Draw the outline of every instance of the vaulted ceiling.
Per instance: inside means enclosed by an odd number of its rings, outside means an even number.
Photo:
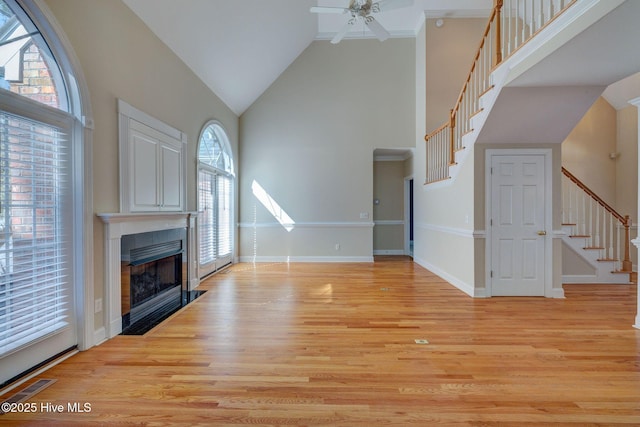
[[[309,12],[311,6],[347,7],[350,0],[123,0],[156,35],[186,63],[203,82],[237,114],[241,115],[313,41],[331,39],[349,17],[338,14],[313,14]],[[494,0],[415,0],[412,7],[388,11],[375,16],[394,37],[415,37],[424,17],[479,17],[488,16]],[[626,107],[630,89],[638,93],[638,74],[605,92],[605,97],[616,108]],[[372,34],[362,25],[356,25],[346,38],[371,38]]]
[[[194,72],[215,93],[237,114],[241,115],[315,39],[330,39],[344,24],[348,17],[343,15],[318,15],[308,12],[311,6],[347,7],[350,0],[187,0],[178,2],[174,0],[123,0],[168,47],[174,51]],[[375,16],[393,37],[414,37],[425,16],[434,17],[465,16],[487,16],[494,0],[415,0],[412,7],[388,11]],[[355,25],[353,30],[346,38],[370,38],[371,34],[362,26]]]

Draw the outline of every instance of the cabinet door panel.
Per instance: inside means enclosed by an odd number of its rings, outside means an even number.
[[[179,211],[183,210],[184,187],[183,144],[167,135],[141,123],[131,119],[129,129],[130,175],[130,210],[139,212],[164,210],[171,211]]]
[[[159,173],[157,160],[159,147],[159,141],[137,131],[132,128],[130,144],[131,152],[131,175],[133,178],[131,210],[140,211],[157,210],[159,205],[158,194],[158,183]]]
[[[182,194],[181,195],[182,184],[181,180],[182,174],[182,164],[180,148],[168,145],[161,146],[162,167],[163,171],[162,180],[162,210],[181,210],[181,206]]]

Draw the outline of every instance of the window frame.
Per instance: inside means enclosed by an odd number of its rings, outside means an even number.
[[[70,153],[73,164],[71,171],[73,205],[71,209],[73,221],[73,271],[74,281],[77,346],[79,350],[86,350],[101,341],[100,335],[96,333],[94,324],[93,213],[93,152],[92,148],[94,124],[87,83],[78,59],[64,32],[45,2],[41,0],[5,0],[18,5],[38,30],[59,70],[66,93],[66,112],[8,92],[0,98],[0,108],[36,120],[43,117],[59,124],[65,124],[69,127]]]
[[[224,258],[219,258],[218,250],[220,246],[218,228],[214,230],[214,257],[212,261],[204,264],[200,261],[201,245],[200,229],[197,230],[198,277],[202,278],[217,271],[233,262],[235,250],[234,216],[235,212],[235,186],[236,180],[234,158],[227,131],[219,120],[209,120],[202,128],[198,140],[196,152],[196,198],[198,214],[198,227],[200,227],[202,210],[200,203],[200,177],[202,172],[215,177],[220,176],[229,181],[229,243],[229,254],[224,254]],[[225,168],[221,169],[209,163],[201,161],[201,152],[204,135],[210,128],[214,128],[222,153]],[[216,195],[219,186],[216,178],[215,184],[212,188]],[[217,202],[213,213],[219,211]],[[217,219],[213,226],[218,227]]]

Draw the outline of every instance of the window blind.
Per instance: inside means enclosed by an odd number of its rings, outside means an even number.
[[[202,265],[210,263],[215,260],[215,242],[216,238],[215,233],[215,197],[214,193],[216,176],[213,172],[206,170],[200,169],[198,182],[199,208],[200,211],[198,219],[199,255],[199,263]]]
[[[231,208],[232,196],[232,181],[230,177],[222,175],[217,175],[217,190],[218,216],[217,221],[218,243],[217,254],[218,258],[224,257],[231,254],[232,246],[231,226],[232,226]]]
[[[67,146],[68,135],[65,130],[40,122],[0,111],[0,314],[0,358],[66,327],[69,323],[72,307],[72,296],[68,261],[72,256],[68,244],[71,240],[70,231],[65,231],[64,221],[65,209],[65,195],[69,194],[69,160]]]

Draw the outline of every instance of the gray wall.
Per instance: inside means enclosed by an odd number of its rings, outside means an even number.
[[[240,209],[240,260],[287,260],[329,261],[370,260],[372,255],[373,150],[377,148],[409,148],[414,146],[415,112],[415,39],[389,39],[382,43],[376,40],[345,40],[335,46],[325,41],[314,41],[257,101],[241,116]],[[296,224],[288,232],[251,190],[255,180]]]

